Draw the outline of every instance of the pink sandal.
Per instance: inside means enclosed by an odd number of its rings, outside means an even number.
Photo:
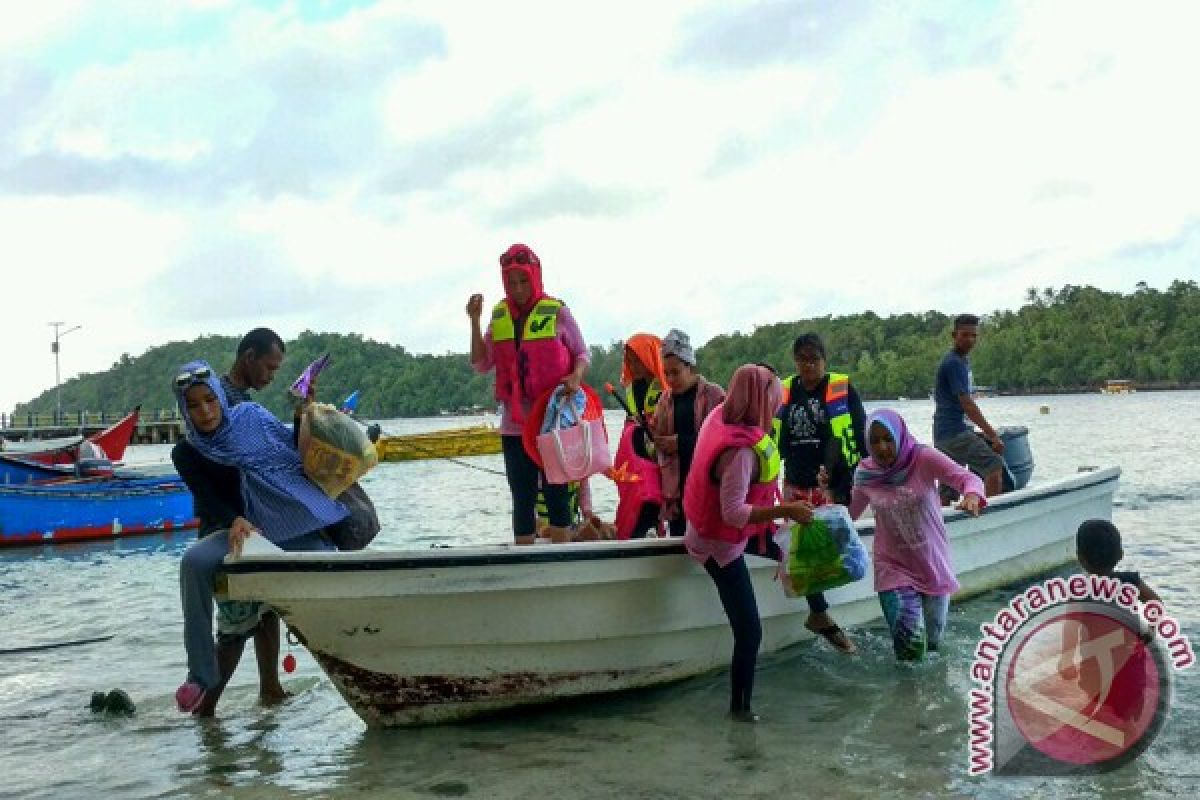
[[[183,713],[194,713],[203,701],[206,693],[205,689],[192,680],[188,680],[175,691],[175,699],[178,709]]]

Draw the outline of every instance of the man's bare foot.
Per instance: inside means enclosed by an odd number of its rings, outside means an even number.
[[[520,545],[532,545],[536,543],[536,535],[520,535],[515,537],[515,544]]]
[[[280,685],[268,688],[266,687],[260,688],[259,699],[260,704],[264,706],[274,706],[279,705],[291,698],[293,694],[289,692]]]
[[[204,698],[193,712],[193,716],[203,718],[214,718],[216,706],[221,694],[219,690],[216,691],[210,690],[205,693]]]

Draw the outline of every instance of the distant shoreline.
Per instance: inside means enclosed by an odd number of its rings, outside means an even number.
[[[1027,397],[1047,395],[1090,395],[1103,393],[1099,387],[1043,387],[1029,390],[1004,390],[986,394],[978,395],[978,399],[985,400],[1000,397]],[[1192,391],[1200,390],[1200,383],[1188,383],[1184,384],[1157,384],[1137,385],[1131,394],[1151,392]],[[918,396],[910,397],[889,397],[864,395],[862,400],[873,402],[888,400],[905,400],[909,401],[922,399],[929,400],[931,398]]]

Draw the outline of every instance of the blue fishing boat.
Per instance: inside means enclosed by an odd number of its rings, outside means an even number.
[[[27,485],[34,484],[39,485],[54,482],[89,480],[94,482],[106,480],[129,480],[178,481],[178,476],[170,463],[141,465],[134,467],[116,466],[106,460],[72,466],[64,465],[48,465],[32,461],[23,456],[0,454],[0,486]]]
[[[161,477],[66,481],[56,483],[0,486],[0,547],[118,538],[186,529],[196,527],[192,496],[181,480]]]

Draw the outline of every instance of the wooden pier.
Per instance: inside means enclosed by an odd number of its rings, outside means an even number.
[[[90,436],[103,430],[123,418],[128,412],[105,412],[80,411],[76,412],[65,412],[60,416],[54,413],[40,413],[0,414],[0,438],[12,441],[27,441],[67,437],[79,435]],[[131,444],[152,444],[175,443],[185,436],[185,431],[182,419],[176,409],[160,409],[140,412],[136,429],[131,440]]]

